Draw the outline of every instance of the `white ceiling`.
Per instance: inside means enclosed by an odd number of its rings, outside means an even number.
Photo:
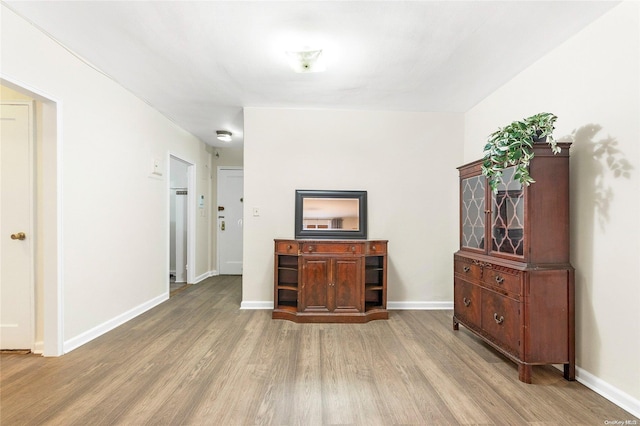
[[[215,130],[233,131],[235,146],[243,142],[243,107],[272,107],[465,112],[511,78],[618,3],[607,1],[185,1],[51,1],[4,1],[8,6],[77,54],[205,142],[214,146],[226,146],[215,139]],[[323,48],[327,69],[324,73],[295,74],[287,65],[285,51],[305,46]]]

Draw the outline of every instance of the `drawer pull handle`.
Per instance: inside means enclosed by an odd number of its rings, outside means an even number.
[[[465,266],[464,265],[463,270],[465,273],[469,272],[470,268],[469,266]]]
[[[494,320],[495,320],[497,324],[502,324],[504,321],[504,316],[500,316],[499,319],[497,313],[494,313]]]
[[[505,279],[501,276],[497,275],[495,278],[496,283],[501,284],[504,280]]]
[[[292,248],[292,245],[288,245],[287,248],[289,250],[293,249]]]
[[[311,252],[315,249],[314,248],[313,246],[309,246],[308,249],[309,252]]]
[[[471,303],[471,300],[466,298],[465,296],[463,299],[464,306],[469,307]]]
[[[351,251],[354,252],[355,252],[356,249],[355,246],[351,246]]]

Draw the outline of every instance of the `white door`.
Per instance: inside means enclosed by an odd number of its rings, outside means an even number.
[[[32,209],[33,205],[33,134],[32,107],[29,103],[20,104],[2,104],[0,116],[0,195],[0,280],[0,349],[32,349],[33,341],[33,256],[34,242]]]
[[[243,235],[243,168],[219,168],[218,173],[218,190],[217,217],[218,266],[220,275],[242,275]]]

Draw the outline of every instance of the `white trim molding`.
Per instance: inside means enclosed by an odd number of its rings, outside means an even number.
[[[210,277],[213,276],[217,275],[217,272],[215,271],[208,271],[203,274],[200,275],[196,277],[195,278],[193,283],[190,284],[197,284]]]
[[[414,302],[404,301],[387,301],[387,309],[390,310],[453,310],[453,301],[418,301]]]
[[[269,310],[274,308],[274,302],[272,301],[242,301],[241,304],[240,309],[254,310],[263,309],[269,309]]]
[[[576,366],[576,380],[582,384],[636,417],[640,417],[640,400],[639,400],[581,368]],[[616,419],[619,420],[627,420],[625,419]]]
[[[63,353],[67,353],[110,331],[141,314],[151,309],[169,299],[169,294],[165,293],[152,299],[129,310],[81,334],[64,342]]]

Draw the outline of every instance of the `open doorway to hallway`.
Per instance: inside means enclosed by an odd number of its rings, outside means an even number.
[[[194,208],[193,203],[193,183],[191,177],[194,164],[189,162],[174,155],[169,155],[169,235],[169,287],[171,296],[184,289],[190,281],[189,266],[191,262],[191,255],[190,244],[193,237],[190,232],[191,213]]]

